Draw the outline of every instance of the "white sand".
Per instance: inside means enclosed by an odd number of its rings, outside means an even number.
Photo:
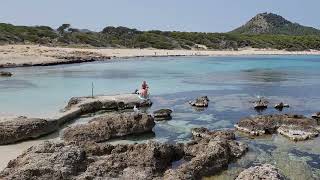
[[[52,47],[41,46],[33,45],[5,45],[0,47],[0,65],[11,63],[18,65],[27,64],[33,64],[59,62],[68,61],[61,58],[66,57],[71,57],[75,56],[88,57],[105,56],[115,58],[145,57],[152,56],[177,56],[175,55],[184,56],[232,56],[255,55],[320,55],[320,51],[307,51],[291,52],[282,50],[262,49],[256,49],[250,48],[242,49],[238,51],[229,51],[225,50],[221,51],[207,50],[169,50],[147,49],[114,49],[74,48]]]

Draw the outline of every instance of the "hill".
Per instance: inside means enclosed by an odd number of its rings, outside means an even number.
[[[301,25],[297,23],[293,23],[289,21],[281,16],[271,13],[263,13],[259,14],[254,17],[244,25],[232,31],[232,33],[247,34],[269,34],[296,35],[320,35],[320,30],[314,28]]]
[[[267,48],[296,51],[313,49],[320,50],[320,34],[316,29],[293,24],[280,16],[272,14],[259,14],[245,25],[230,33],[214,33],[192,32],[164,31],[155,30],[149,31],[142,31],[126,27],[115,27],[109,26],[98,32],[74,28],[69,24],[64,24],[56,29],[45,26],[17,26],[9,24],[0,23],[0,44],[42,44],[48,46],[83,46],[115,48],[145,48],[168,49],[199,49],[206,48],[216,50],[236,50],[240,48],[250,47],[257,48]]]

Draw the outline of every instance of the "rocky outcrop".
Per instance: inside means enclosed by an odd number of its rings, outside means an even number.
[[[269,164],[264,164],[260,166],[251,167],[241,172],[237,178],[235,179],[238,180],[261,180],[267,179],[274,180],[285,180],[286,178],[282,175],[279,173],[278,169],[273,166]]]
[[[0,179],[62,179],[198,179],[207,174],[213,174],[218,172],[230,162],[239,157],[247,150],[247,146],[237,142],[232,139],[225,139],[223,135],[223,131],[214,134],[208,138],[199,138],[194,140],[187,144],[170,144],[151,142],[140,144],[132,144],[112,145],[104,143],[96,143],[92,142],[82,143],[58,143],[46,142],[38,146],[31,147],[16,159],[9,162],[7,166],[0,174]],[[178,161],[183,163],[176,168],[172,168],[172,163]]]
[[[234,140],[234,134],[229,131],[215,131],[211,132],[206,129],[202,128],[200,129],[194,129],[193,132],[195,140],[188,143],[184,146],[185,162],[175,169],[170,169],[166,171],[164,175],[164,179],[172,180],[179,179],[201,179],[201,177],[214,174],[220,171],[228,165],[232,161],[238,158],[244,154],[247,150],[247,145],[241,143]]]
[[[6,119],[0,122],[0,145],[9,144],[24,140],[36,138],[50,133],[57,130],[58,129],[58,125],[56,121],[52,121],[43,119],[32,118],[22,117],[18,117],[16,118],[12,118]]]
[[[320,120],[320,112],[316,112],[318,113],[314,113],[312,116],[312,118],[317,119],[315,120]]]
[[[11,77],[13,74],[11,72],[1,71],[0,72],[0,77]]]
[[[198,98],[194,100],[189,102],[189,103],[191,106],[200,107],[208,107],[209,100],[207,96],[201,96],[203,97],[198,97]]]
[[[261,111],[267,109],[268,105],[269,102],[265,99],[263,98],[259,98],[259,99],[253,102],[253,105],[256,110]]]
[[[154,111],[153,114],[156,121],[170,120],[172,119],[171,112],[172,114],[172,110],[168,109],[159,109],[161,110]]]
[[[73,142],[71,141],[80,142],[84,142],[88,141],[101,142],[106,141],[112,138],[120,137],[133,134],[139,134],[143,133],[152,132],[152,128],[155,126],[154,119],[149,115],[145,114],[128,112],[122,113],[110,113],[101,117],[95,118],[91,120],[88,124],[84,124],[78,125],[71,127],[66,128],[63,135],[63,139],[68,142]]]
[[[235,126],[237,130],[248,133],[253,136],[257,136],[265,134],[272,134],[277,132],[287,137],[292,140],[304,140],[312,138],[318,135],[320,131],[316,130],[317,124],[316,120],[305,117],[301,115],[291,115],[285,114],[283,115],[264,115],[253,117],[244,118],[238,122]]]
[[[281,111],[285,108],[289,108],[290,107],[289,104],[286,104],[282,102],[279,103],[274,106],[275,110],[276,109],[280,111]]]
[[[66,112],[73,109],[80,109],[82,113],[90,113],[95,112],[101,110],[115,110],[132,109],[135,107],[133,106],[140,107],[149,107],[153,104],[152,103],[150,99],[144,100],[140,99],[138,95],[134,94],[122,94],[124,95],[106,96],[82,97],[74,97],[70,99],[67,105],[62,111]]]

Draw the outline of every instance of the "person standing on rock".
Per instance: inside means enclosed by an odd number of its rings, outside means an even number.
[[[145,99],[149,98],[148,97],[148,93],[149,87],[146,82],[147,81],[143,81],[142,86],[141,84],[141,88],[139,92],[140,96],[141,97]]]

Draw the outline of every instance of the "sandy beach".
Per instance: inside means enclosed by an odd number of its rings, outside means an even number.
[[[5,45],[0,47],[0,67],[11,67],[51,65],[75,63],[106,60],[116,58],[150,57],[173,56],[234,56],[257,55],[320,55],[320,51],[290,51],[267,49],[255,49],[251,48],[241,49],[237,51],[219,50],[170,50],[148,49],[110,49],[102,48],[104,49],[92,48],[77,48],[55,47],[50,47],[34,45]]]

